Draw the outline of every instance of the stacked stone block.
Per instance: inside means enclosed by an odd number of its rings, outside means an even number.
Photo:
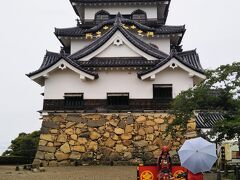
[[[61,165],[69,165],[77,162],[81,164],[119,164],[123,163],[127,164],[152,163],[156,162],[156,160],[160,153],[160,149],[162,145],[167,145],[171,146],[171,155],[176,154],[177,149],[183,144],[186,138],[191,138],[196,136],[196,124],[194,120],[189,121],[187,132],[183,135],[177,132],[174,140],[169,134],[165,133],[168,126],[173,120],[172,116],[166,113],[141,113],[101,114],[82,114],[78,113],[70,114],[66,113],[62,114],[57,113],[43,117],[41,132],[38,150],[33,164],[44,163],[42,164],[52,166]]]

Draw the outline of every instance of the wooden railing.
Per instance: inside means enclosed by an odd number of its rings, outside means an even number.
[[[106,111],[106,112],[119,110],[132,111],[156,110],[164,110],[169,109],[171,100],[165,100],[143,99],[129,99],[129,103],[128,105],[120,106],[116,106],[118,105],[112,106],[108,105],[107,100],[105,99],[96,99],[92,100],[86,99],[81,104],[80,102],[78,106],[69,106],[65,103],[64,99],[60,100],[56,100],[46,99],[48,100],[44,100],[43,109],[44,110],[54,111],[63,110],[85,110],[102,111]]]

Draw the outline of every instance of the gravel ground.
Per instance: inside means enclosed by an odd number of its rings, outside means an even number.
[[[15,166],[0,166],[0,180],[136,180],[137,178],[136,171],[137,173],[137,167],[131,166],[80,166],[76,167],[72,166],[64,167],[49,167],[45,168],[47,172],[37,172],[25,171],[21,170],[19,171],[15,171]],[[216,174],[211,174],[209,173],[204,175],[204,180],[216,180]]]
[[[92,166],[94,167],[87,166],[83,166],[73,167],[75,166],[67,167],[48,167],[46,168],[46,172],[36,172],[36,173],[29,171],[25,171],[21,170],[19,171],[15,171],[15,167],[13,166],[0,166],[0,180],[136,180],[137,176],[136,174],[137,170],[137,168],[132,166],[106,166],[108,167],[102,166]]]

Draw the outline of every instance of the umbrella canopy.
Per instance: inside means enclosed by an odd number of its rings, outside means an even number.
[[[194,174],[202,172],[210,171],[213,165],[217,159],[216,150],[216,145],[213,143],[211,143],[200,137],[199,138],[189,139],[191,140],[186,140],[178,152],[180,158],[181,164],[181,165],[189,170]]]

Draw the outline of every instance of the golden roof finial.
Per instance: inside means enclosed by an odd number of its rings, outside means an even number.
[[[91,38],[89,39],[93,39],[93,37],[92,33],[86,33],[85,36],[86,39]]]
[[[96,34],[97,36],[95,37],[101,37],[102,33],[101,31],[97,31]]]
[[[147,37],[154,37],[154,32],[152,32],[148,31],[147,33]]]
[[[137,26],[133,25],[132,24],[131,29],[136,29],[136,27]]]
[[[139,35],[142,35],[143,31],[139,29],[138,31],[137,31]]]
[[[106,30],[110,28],[108,26],[104,26],[103,29]]]

